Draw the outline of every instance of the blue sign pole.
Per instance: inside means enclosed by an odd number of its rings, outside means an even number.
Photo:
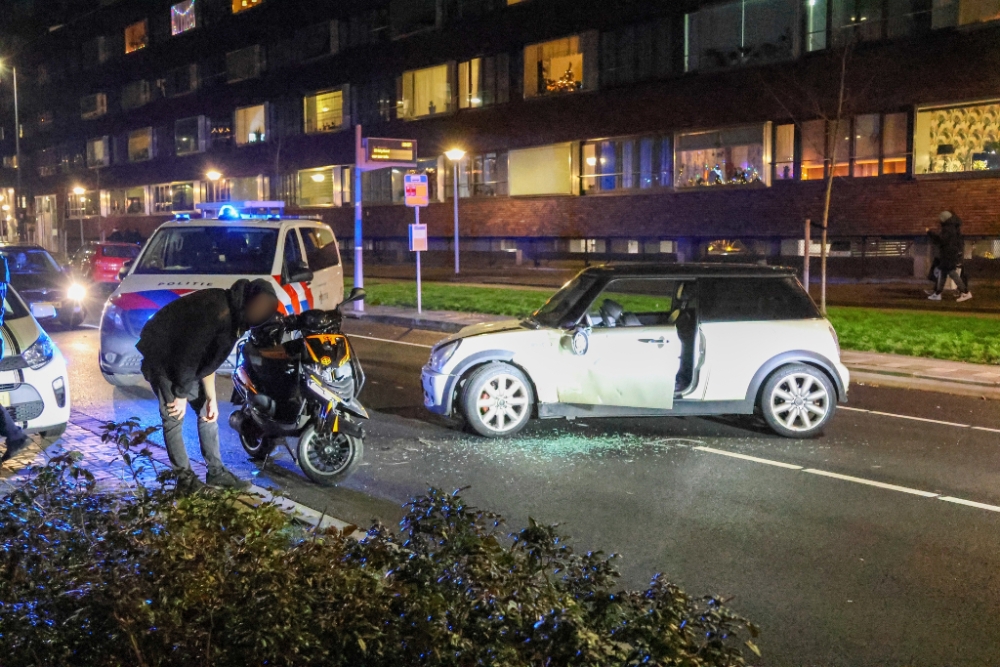
[[[355,261],[354,266],[354,287],[362,288],[364,284],[363,273],[363,229],[362,186],[362,167],[364,157],[361,150],[362,142],[362,127],[359,123],[356,127],[356,156],[354,180],[355,221],[354,244]],[[354,311],[359,312],[364,312],[364,300],[354,301]]]

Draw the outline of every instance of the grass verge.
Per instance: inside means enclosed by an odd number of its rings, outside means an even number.
[[[828,316],[837,330],[842,348],[848,350],[879,352],[985,364],[1000,364],[1000,319],[983,316],[929,312],[899,311],[851,307],[830,307]],[[519,317],[527,315],[542,305],[555,289],[478,287],[439,283],[424,283],[422,296],[424,309],[482,313]],[[366,286],[369,304],[411,308],[416,306],[416,283],[370,281]]]

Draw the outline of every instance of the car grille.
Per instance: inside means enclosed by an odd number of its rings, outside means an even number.
[[[17,422],[24,422],[39,417],[42,413],[44,409],[44,403],[41,399],[11,406],[8,411],[12,419]]]

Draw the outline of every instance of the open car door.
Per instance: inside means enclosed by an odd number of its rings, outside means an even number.
[[[629,278],[612,280],[598,297],[588,311],[585,324],[589,325],[589,333],[577,334],[576,344],[562,345],[558,353],[563,357],[559,366],[564,372],[558,381],[558,399],[562,403],[669,410],[672,406],[677,373],[679,369],[682,345],[675,327],[669,323],[675,281],[659,278]]]

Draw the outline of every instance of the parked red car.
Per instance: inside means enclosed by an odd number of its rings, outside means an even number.
[[[125,263],[134,259],[138,256],[141,249],[139,245],[128,243],[103,242],[89,244],[77,252],[73,258],[72,265],[82,279],[97,283],[119,283],[118,274]]]

